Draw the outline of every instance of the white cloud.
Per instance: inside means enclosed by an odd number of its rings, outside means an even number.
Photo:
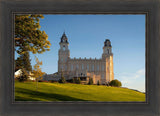
[[[135,72],[131,73],[128,73],[124,72],[118,75],[117,76],[122,83],[122,86],[125,87],[126,87],[139,90],[139,91],[143,91],[144,93],[145,89],[145,68],[141,69],[140,69]]]
[[[136,72],[136,77],[140,77],[145,75],[145,69],[141,69]]]

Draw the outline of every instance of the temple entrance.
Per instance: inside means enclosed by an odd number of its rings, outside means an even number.
[[[89,80],[90,77],[84,76],[82,77],[74,77],[75,80],[79,78],[80,78],[81,82],[81,84],[88,84]]]

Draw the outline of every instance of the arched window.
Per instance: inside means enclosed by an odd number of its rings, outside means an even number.
[[[63,47],[63,51],[65,51],[65,44]]]

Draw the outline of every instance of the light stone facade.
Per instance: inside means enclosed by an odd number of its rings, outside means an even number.
[[[68,39],[65,33],[63,33],[60,43],[59,42],[60,48],[58,54],[59,57],[58,62],[58,72],[60,75],[62,71],[64,76],[65,77],[67,81],[67,79],[71,79],[77,77],[88,77],[93,79],[93,83],[95,84],[99,81],[101,84],[105,84],[109,82],[114,79],[113,64],[113,56],[111,43],[109,39],[106,39],[104,43],[103,49],[103,53],[101,58],[99,59],[94,59],[78,58],[70,58],[70,52],[68,46],[69,46]]]

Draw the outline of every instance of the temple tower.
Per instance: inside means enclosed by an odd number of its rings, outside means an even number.
[[[102,82],[106,82],[107,83],[114,79],[113,66],[113,56],[111,43],[109,39],[106,39],[104,43],[103,50],[103,52],[102,56],[103,64],[101,65],[104,65],[104,71],[102,73]]]
[[[67,70],[67,62],[70,57],[70,52],[68,48],[69,42],[68,44],[68,39],[65,33],[66,32],[64,32],[61,38],[59,43],[60,47],[58,54],[59,57],[58,62],[58,72],[64,71],[63,72],[65,73]]]

